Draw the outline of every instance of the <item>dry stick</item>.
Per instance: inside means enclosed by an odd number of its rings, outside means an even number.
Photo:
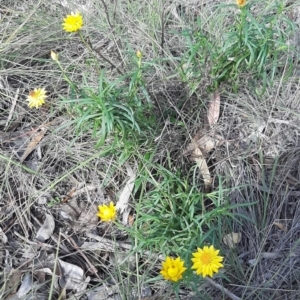
[[[113,28],[111,23],[110,20],[107,6],[105,2],[103,1],[105,0],[101,0],[102,3],[104,7],[104,11],[107,19],[107,21],[111,29]]]
[[[114,64],[100,52],[94,49],[95,53],[99,55],[102,59],[109,63],[111,66],[115,68],[120,75],[123,75],[123,72]]]
[[[122,71],[111,61],[106,57],[99,51],[96,50],[93,46],[89,38],[86,38],[87,43],[90,48],[93,52],[99,56],[105,61],[110,64],[113,68],[115,68],[120,75],[123,75]]]
[[[13,115],[13,114],[16,104],[19,94],[19,92],[20,88],[18,88],[15,95],[14,99],[13,99],[11,107],[8,118],[7,119],[4,129],[6,130]]]
[[[102,3],[104,7],[104,11],[106,16],[107,21],[112,32],[113,34],[114,29],[110,20],[109,14],[108,12],[108,8],[104,0],[101,0]],[[113,35],[113,39],[116,47],[118,51],[117,50],[118,57],[119,55],[120,61],[121,59],[123,64],[123,59],[121,54],[116,40],[114,36],[114,33]]]
[[[240,300],[242,299],[236,296],[227,289],[222,286],[211,279],[207,277],[206,276],[205,280],[216,288],[223,292],[229,297],[233,300]]]

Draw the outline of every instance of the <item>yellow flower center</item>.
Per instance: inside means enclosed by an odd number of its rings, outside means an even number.
[[[103,215],[106,217],[110,217],[111,215],[111,211],[109,209],[105,209],[104,211],[103,209]]]
[[[177,276],[178,272],[177,268],[173,265],[172,266],[168,268],[167,272],[170,277],[172,278]]]
[[[210,264],[212,260],[212,258],[210,254],[209,253],[206,253],[202,254],[201,258],[201,262],[204,264]]]

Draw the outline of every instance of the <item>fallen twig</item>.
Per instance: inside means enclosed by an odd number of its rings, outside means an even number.
[[[205,280],[216,288],[223,292],[229,297],[233,300],[240,300],[242,299],[236,296],[228,290],[222,286],[211,279],[207,277],[206,276]]]

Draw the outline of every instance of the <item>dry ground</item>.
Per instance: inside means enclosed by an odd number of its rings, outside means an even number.
[[[95,48],[99,49],[125,72],[131,69],[132,53],[139,49],[143,50],[143,61],[154,61],[163,54],[165,61],[155,63],[144,76],[159,122],[156,135],[137,150],[138,154],[150,152],[154,155],[153,163],[168,167],[170,162],[185,175],[195,163],[184,152],[193,137],[202,129],[210,95],[205,88],[205,78],[192,94],[188,84],[183,82],[178,74],[179,59],[186,49],[185,38],[180,34],[184,28],[192,28],[197,17],[210,20],[217,4],[212,1],[165,1],[161,0],[121,1],[100,1],[14,1],[2,0],[0,4],[0,143],[0,267],[0,299],[176,299],[171,286],[157,277],[162,257],[155,251],[142,249],[120,228],[100,223],[96,215],[97,205],[112,200],[117,203],[124,195],[132,177],[137,178],[138,155],[122,158],[120,154],[108,151],[114,137],[110,137],[105,146],[95,149],[95,142],[90,132],[76,136],[67,107],[61,103],[61,97],[69,98],[69,88],[63,79],[60,71],[50,58],[50,50],[57,52],[72,79],[96,87],[98,83],[97,73],[92,71],[89,54],[78,38],[62,32],[61,23],[65,15],[76,9],[83,14],[86,26],[85,30]],[[226,85],[220,89],[221,113],[213,133],[226,140],[207,153],[206,159],[213,179],[212,192],[220,181],[224,189],[229,189],[230,204],[254,204],[250,206],[238,206],[230,212],[236,215],[236,219],[224,219],[221,236],[231,232],[241,233],[241,241],[232,249],[220,240],[225,261],[224,277],[215,280],[241,299],[299,299],[300,273],[300,208],[298,202],[300,198],[300,81],[296,71],[285,81],[283,69],[271,87],[260,97],[245,83],[235,94]],[[206,282],[198,287],[199,295],[187,287],[180,286],[179,299],[204,299],[228,299],[223,292]],[[29,109],[25,100],[29,91],[36,87],[45,87],[49,94],[47,105],[38,110]],[[133,195],[126,207],[128,214],[122,213],[126,226],[134,229],[135,199]],[[300,25],[299,8],[295,2],[289,12],[294,23]],[[118,78],[118,73],[104,62],[108,79]],[[201,174],[196,171],[197,185],[202,186]],[[164,33],[163,52],[161,48],[162,29]],[[220,30],[217,25],[211,30]]]

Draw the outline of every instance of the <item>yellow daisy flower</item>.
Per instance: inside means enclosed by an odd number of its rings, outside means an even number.
[[[205,245],[203,249],[197,248],[197,251],[192,254],[195,257],[191,259],[193,263],[192,269],[195,269],[197,275],[201,274],[204,277],[208,276],[212,277],[214,273],[218,273],[218,269],[224,266],[221,262],[222,262],[224,258],[223,257],[218,255],[220,250],[216,250],[212,244],[210,247],[206,246]]]
[[[184,261],[181,260],[179,256],[175,259],[168,256],[164,262],[162,262],[162,269],[160,272],[160,273],[164,278],[165,279],[171,281],[176,282],[181,279],[182,279],[182,275],[185,271],[186,269],[184,266]]]
[[[116,218],[116,208],[112,201],[111,203],[110,201],[109,207],[108,205],[102,205],[98,206],[98,212],[97,217],[98,215],[101,220],[101,221],[106,222],[114,221]]]
[[[29,102],[28,104],[30,108],[34,108],[33,107],[37,108],[41,106],[45,103],[46,95],[46,90],[43,88],[38,88],[29,92],[29,94],[27,100]]]
[[[245,0],[236,0],[237,5],[241,8],[245,6],[247,3],[247,1]]]
[[[75,13],[71,13],[71,15],[67,15],[65,19],[64,18],[63,29],[67,32],[75,32],[81,29],[83,25],[83,19],[81,14],[77,12]]]

